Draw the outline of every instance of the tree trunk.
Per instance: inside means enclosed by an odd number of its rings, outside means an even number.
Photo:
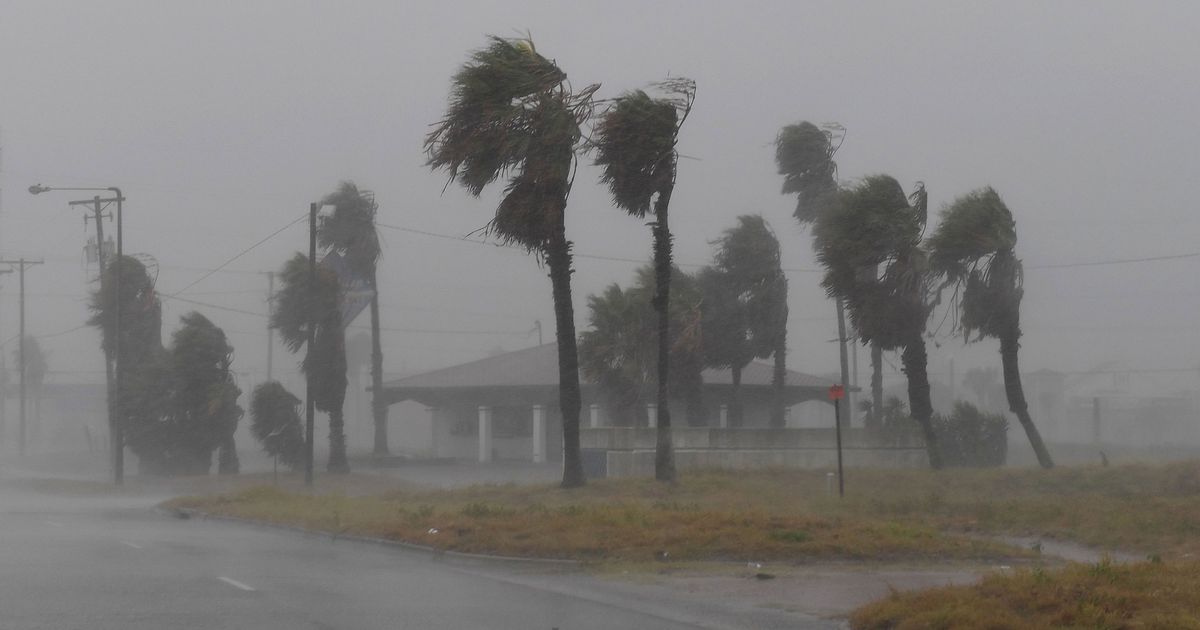
[[[377,281],[375,270],[372,268],[370,280],[372,288],[375,292],[370,303],[371,335],[372,348],[371,363],[372,393],[372,410],[374,426],[373,452],[374,456],[386,456],[390,454],[388,439],[388,406],[383,394],[383,357],[381,348],[379,304]]]
[[[937,438],[932,425],[932,407],[927,370],[927,354],[924,340],[919,334],[905,346],[902,355],[902,361],[908,384],[909,405],[913,419],[923,431],[930,467],[936,470],[943,467],[942,457]]]
[[[552,232],[546,254],[552,285],[556,324],[556,338],[558,346],[559,378],[559,393],[563,435],[563,476],[561,484],[564,488],[579,487],[586,483],[582,466],[579,437],[581,398],[578,363],[577,343],[570,283],[572,258],[570,251],[571,245],[566,239],[563,217],[561,211]]]
[[[341,404],[334,409],[329,411],[329,440],[330,448],[327,471],[331,473],[346,473],[350,471],[347,458],[344,425],[344,410]]]
[[[785,428],[786,424],[785,402],[784,398],[786,382],[786,324],[788,313],[785,290],[784,291],[780,326],[773,355],[774,360],[772,390],[772,400],[770,424],[771,428]]]
[[[1020,378],[1018,357],[1019,343],[1019,332],[1010,332],[1001,338],[1001,356],[1005,389],[1010,410],[1016,415],[1026,434],[1041,466],[1046,469],[1053,468],[1054,463],[1029,413]]]
[[[740,398],[740,388],[743,365],[735,365],[731,367],[732,385],[730,395],[728,414],[728,423],[730,427],[741,427],[742,423],[742,410]]]
[[[231,431],[222,441],[218,455],[218,474],[238,474],[240,471],[240,462],[236,451],[236,447],[233,433]]]
[[[870,416],[873,428],[877,430],[881,429],[883,424],[883,372],[882,368],[883,358],[882,347],[877,343],[871,343],[871,352],[872,374],[871,378],[872,408]]]
[[[671,482],[675,481],[676,473],[672,441],[669,395],[670,335],[670,321],[669,302],[672,259],[672,236],[669,229],[668,208],[673,186],[667,185],[659,192],[655,205],[656,221],[653,228],[654,240],[654,259],[656,282],[656,292],[653,304],[658,316],[657,329],[657,416],[655,474],[657,480]]]

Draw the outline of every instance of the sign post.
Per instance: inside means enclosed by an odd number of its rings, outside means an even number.
[[[841,430],[840,418],[841,414],[842,401],[845,396],[845,390],[843,385],[836,384],[829,387],[829,399],[834,403],[835,409],[835,430],[837,454],[837,469],[839,498],[844,498],[843,460]]]

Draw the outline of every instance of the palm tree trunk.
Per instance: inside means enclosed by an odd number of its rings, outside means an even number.
[[[877,343],[872,343],[871,349],[872,374],[871,379],[872,401],[871,419],[873,428],[877,430],[882,427],[883,413],[883,375],[882,371],[883,355],[882,347]]]
[[[566,239],[563,213],[560,211],[547,248],[547,263],[549,267],[556,321],[556,337],[558,348],[559,376],[559,393],[563,435],[563,476],[561,484],[564,488],[579,487],[586,483],[582,466],[579,437],[581,400],[577,345],[570,281],[572,259],[570,251],[571,245]]]
[[[1029,413],[1020,378],[1018,357],[1019,343],[1019,332],[1010,332],[1001,338],[1001,355],[1005,388],[1010,410],[1016,415],[1026,434],[1041,466],[1047,469],[1055,467],[1053,461]]]
[[[742,411],[740,397],[740,388],[743,365],[735,365],[731,367],[731,373],[732,383],[728,413],[729,427],[741,427],[742,423]]]
[[[236,447],[233,433],[231,432],[225,436],[219,449],[218,458],[218,474],[238,474],[240,471],[240,462],[236,451]]]
[[[656,280],[656,294],[654,298],[654,307],[658,314],[657,333],[657,416],[655,474],[657,480],[671,482],[676,479],[676,472],[672,441],[669,401],[670,328],[669,300],[672,262],[672,236],[669,229],[668,208],[673,186],[667,185],[660,191],[655,204],[656,220],[654,227],[654,260]]]
[[[375,269],[372,267],[370,281],[374,294],[370,303],[371,335],[372,348],[371,363],[372,391],[372,410],[374,426],[373,452],[374,456],[386,456],[390,453],[388,439],[388,406],[383,394],[383,357],[381,347],[379,306],[377,281]]]
[[[908,383],[909,405],[913,419],[923,431],[930,467],[936,470],[943,467],[942,458],[937,438],[932,426],[932,407],[927,370],[927,354],[924,340],[919,334],[905,346],[901,357]]]
[[[770,424],[774,428],[786,428],[786,419],[784,399],[784,390],[786,383],[786,324],[788,313],[785,289],[783,300],[780,327],[776,341],[776,345],[773,353],[774,363],[772,389],[773,395]]]
[[[329,411],[329,440],[330,448],[327,471],[331,473],[349,473],[349,467],[346,452],[346,447],[344,427],[344,411],[340,404],[337,408]]]

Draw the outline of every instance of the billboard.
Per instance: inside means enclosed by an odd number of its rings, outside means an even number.
[[[341,290],[340,300],[341,318],[343,329],[349,326],[353,321],[369,304],[375,293],[367,279],[354,273],[344,256],[335,251],[331,251],[320,261],[319,266],[332,271],[336,274]]]

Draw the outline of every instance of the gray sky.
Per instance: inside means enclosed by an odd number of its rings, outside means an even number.
[[[170,294],[305,212],[308,205],[347,178],[378,193],[381,223],[447,234],[466,235],[490,218],[497,194],[472,199],[423,166],[422,137],[444,109],[450,76],[487,34],[532,34],[540,52],[557,60],[576,86],[599,82],[604,97],[677,73],[698,81],[697,107],[682,134],[683,160],[672,208],[678,260],[706,263],[713,239],[741,213],[763,213],[779,234],[788,268],[813,268],[809,236],[790,217],[794,199],[780,195],[771,143],[780,126],[801,120],[842,122],[850,132],[838,159],[843,179],[886,171],[907,186],[925,180],[935,208],[978,186],[994,185],[1015,213],[1027,275],[1023,360],[1025,369],[1196,368],[1200,345],[1198,259],[1043,270],[1042,265],[1197,252],[1200,81],[1197,3],[729,2],[68,2],[4,0],[0,7],[0,143],[3,153],[0,253],[47,258],[28,275],[30,332],[45,335],[77,327],[85,315],[80,250],[87,236],[70,192],[28,196],[29,184],[121,186],[126,192],[126,251],[150,253],[160,261],[159,289]],[[518,252],[384,229],[386,251],[380,274],[384,325],[395,329],[469,331],[450,334],[390,331],[385,335],[385,368],[394,372],[431,368],[537,342],[525,334],[539,318],[553,337],[549,281],[531,258]],[[580,253],[647,259],[650,229],[612,208],[591,167],[581,168],[568,211],[568,231]],[[834,307],[818,288],[819,274],[795,272],[791,276],[790,365],[817,373],[836,370]],[[192,287],[183,297],[231,308],[264,313],[265,276],[221,272]],[[237,350],[235,369],[262,374],[265,348],[264,318],[198,307],[227,331]],[[82,372],[62,379],[100,378],[96,331],[83,329],[46,339],[52,369]],[[628,283],[633,264],[582,258],[576,262],[575,288],[578,327],[586,327],[585,297],[611,282]],[[308,242],[301,222],[228,266],[238,273],[274,269]],[[931,349],[931,371],[998,363],[994,341],[967,347],[949,337]],[[1137,377],[1147,390],[1191,386],[1196,374],[1164,373]],[[15,333],[14,281],[3,282],[2,335]],[[192,305],[165,300],[165,337]],[[294,369],[294,359],[278,353],[280,369]]]

